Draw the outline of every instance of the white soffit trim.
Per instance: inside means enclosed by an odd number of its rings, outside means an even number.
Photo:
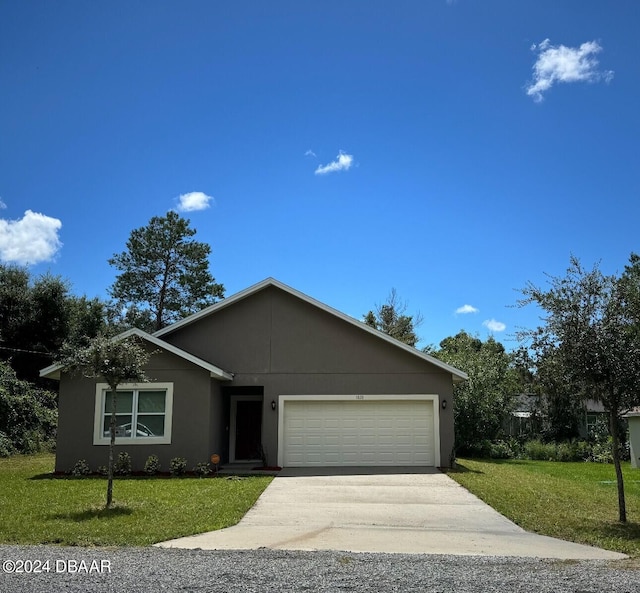
[[[278,288],[359,328],[435,366],[452,374],[454,383],[468,380],[468,375],[462,371],[410,346],[403,343],[382,332],[371,327],[365,323],[349,316],[275,279],[270,277],[226,298],[196,313],[158,331],[152,335],[158,337],[170,333],[182,327],[186,326],[271,286]]]
[[[42,378],[48,378],[54,380],[60,380],[60,374],[61,366],[58,364],[54,364],[40,370],[38,375]]]
[[[209,363],[181,349],[139,329],[133,328],[122,333],[111,339],[114,341],[118,341],[126,339],[134,335],[156,346],[161,349],[180,357],[208,371],[212,377],[221,380],[233,380],[233,375],[216,366]],[[61,370],[63,365],[58,363],[45,368],[40,371],[40,376],[59,380]]]

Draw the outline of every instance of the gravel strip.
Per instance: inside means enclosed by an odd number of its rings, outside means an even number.
[[[216,551],[146,548],[89,548],[42,546],[0,546],[0,591],[8,593],[94,592],[127,593],[167,591],[183,592],[316,592],[381,592],[532,593],[600,593],[608,591],[619,593],[640,593],[640,562],[562,561],[489,557],[365,554],[342,552],[301,552],[268,550],[234,551]]]

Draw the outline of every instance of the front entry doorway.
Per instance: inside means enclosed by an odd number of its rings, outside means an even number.
[[[230,461],[254,461],[261,459],[262,429],[262,418],[263,400],[261,396],[238,395],[231,397]]]

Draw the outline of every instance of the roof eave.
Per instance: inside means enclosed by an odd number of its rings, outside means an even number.
[[[60,380],[60,370],[63,366],[59,364],[54,364],[40,370],[39,373],[39,377],[43,378],[47,378],[55,380]]]
[[[273,278],[269,277],[251,286],[200,311],[157,331],[152,335],[157,337],[167,334],[192,323],[215,312],[252,295],[270,286],[274,286],[355,326],[395,346],[403,349],[411,354],[420,358],[447,372],[451,373],[453,382],[457,383],[468,380],[467,374],[413,347],[403,343],[361,321],[347,315]]]
[[[223,381],[228,381],[233,380],[234,375],[175,346],[137,328],[132,328],[112,338],[112,341],[118,341],[123,340],[134,335],[158,347],[184,359],[208,371],[211,377]],[[40,377],[60,380],[63,365],[58,363],[42,369],[39,373]]]

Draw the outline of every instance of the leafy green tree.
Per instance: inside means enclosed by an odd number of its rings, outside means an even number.
[[[32,284],[29,302],[31,309],[28,322],[25,329],[30,337],[30,348],[45,353],[44,357],[40,357],[37,364],[41,368],[51,363],[51,357],[57,353],[68,336],[70,325],[69,311],[67,306],[70,295],[69,283],[60,277],[46,274],[35,279]]]
[[[78,348],[87,346],[92,339],[106,332],[109,324],[108,315],[108,307],[106,303],[98,298],[89,299],[85,296],[78,297],[72,296],[67,299],[67,308],[69,323],[65,344],[70,344]]]
[[[46,274],[33,279],[25,268],[0,265],[0,359],[9,362],[19,378],[41,385],[39,370],[48,365],[56,358],[63,344],[70,341],[79,345],[97,334],[105,325],[105,306],[97,299],[89,300],[84,297],[71,296],[69,283],[60,277]]]
[[[575,395],[581,390],[578,386],[572,385],[571,381],[559,359],[555,348],[549,348],[534,359],[527,348],[522,347],[514,352],[514,367],[522,387],[522,393],[536,396],[537,404],[532,411],[535,415],[538,424],[537,435],[546,441],[559,442],[570,440],[580,436],[580,429],[583,424],[585,415],[585,402]]]
[[[529,341],[531,349],[542,359],[552,355],[573,390],[577,388],[576,395],[583,401],[588,398],[600,401],[609,417],[609,429],[612,440],[612,452],[618,489],[619,520],[626,523],[626,507],[623,478],[620,463],[620,447],[621,437],[619,428],[621,416],[640,402],[640,307],[640,258],[633,253],[622,276],[604,275],[596,264],[591,271],[584,269],[579,260],[572,256],[564,277],[549,276],[549,286],[544,289],[528,283],[522,291],[524,298],[519,301],[520,306],[535,304],[544,312],[541,325],[533,330],[521,332],[520,337]]]
[[[512,357],[505,350],[504,346],[491,336],[485,342],[461,330],[457,335],[444,339],[440,344],[440,348],[429,352],[435,357],[467,373],[468,380],[454,386],[454,411],[456,438],[456,451],[463,454],[478,453],[483,441],[494,440],[499,437],[510,414],[514,395],[519,392],[517,375],[512,365]]]
[[[629,257],[629,262],[625,267],[624,271],[618,281],[618,310],[629,338],[636,339],[640,331],[640,255],[633,253]]]
[[[112,406],[110,418],[110,441],[108,459],[108,479],[106,501],[106,508],[111,507],[113,500],[114,455],[116,431],[117,389],[122,383],[146,381],[145,366],[149,358],[149,354],[141,342],[135,335],[111,338],[103,336],[96,337],[84,348],[78,350],[74,348],[68,350],[61,362],[63,369],[68,372],[81,372],[85,377],[102,379],[109,385],[112,395]]]
[[[406,302],[401,301],[393,287],[386,301],[383,305],[376,305],[375,309],[368,312],[364,317],[364,322],[368,325],[391,336],[396,339],[410,346],[415,346],[419,339],[415,331],[422,323],[423,319],[420,313],[414,315],[406,315],[407,306]]]
[[[54,392],[45,389],[51,381],[39,377],[39,370],[51,364],[57,358],[64,343],[82,346],[104,326],[104,306],[100,301],[70,296],[68,283],[59,277],[48,274],[33,279],[25,268],[0,265],[0,454],[33,452],[53,445],[57,420],[57,399]]]
[[[34,453],[52,447],[55,442],[55,434],[57,423],[57,403],[55,393],[39,388],[26,381],[18,379],[13,369],[6,362],[0,361],[0,456],[7,456],[13,453]]]
[[[13,266],[0,265],[0,358],[7,361],[21,350],[25,349],[25,345],[27,336],[26,327],[29,322],[30,314],[30,278],[26,269]]]
[[[209,271],[209,257],[212,250],[208,244],[188,239],[197,233],[190,226],[189,221],[171,210],[165,217],[153,217],[147,225],[132,231],[126,245],[126,251],[113,256],[108,262],[121,272],[110,289],[111,295],[126,312],[127,321],[142,329],[154,331],[203,308],[223,297],[224,285],[216,283]]]

